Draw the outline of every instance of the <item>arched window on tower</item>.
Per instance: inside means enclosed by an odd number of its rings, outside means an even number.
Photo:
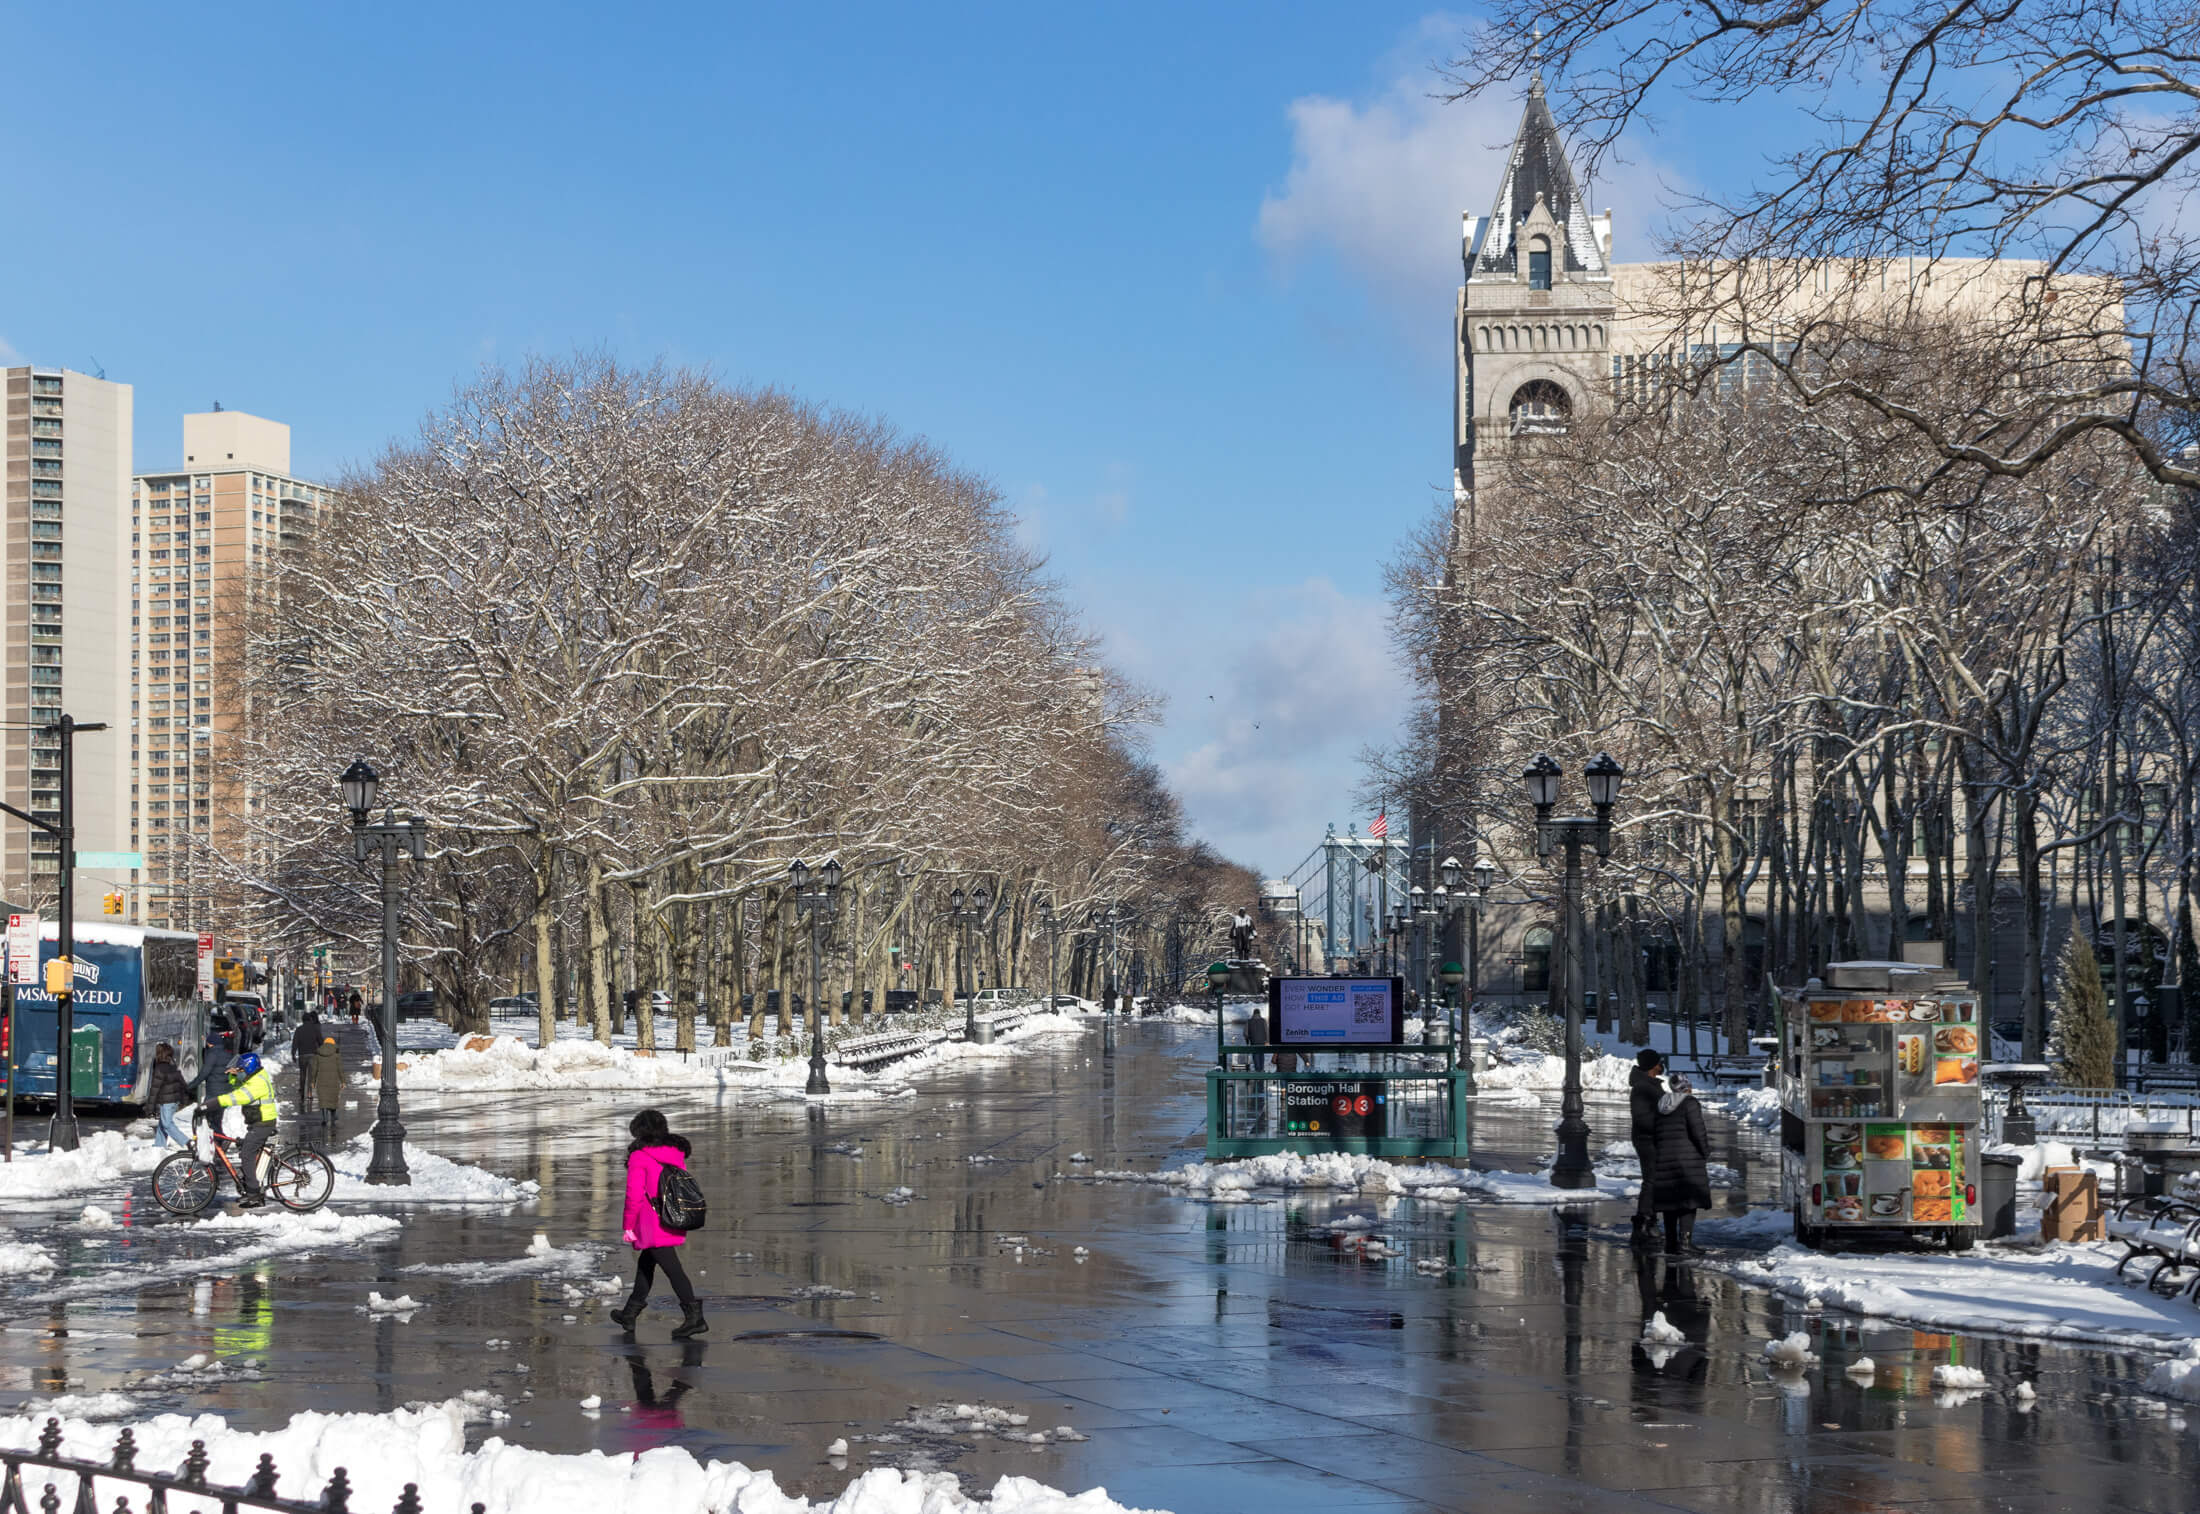
[[[1552,264],[1550,243],[1543,236],[1531,239],[1529,246],[1529,288],[1537,290],[1549,290],[1552,286]]]
[[[1570,400],[1565,389],[1554,381],[1538,379],[1527,382],[1515,391],[1510,402],[1511,434],[1562,434],[1569,428],[1571,407]]]

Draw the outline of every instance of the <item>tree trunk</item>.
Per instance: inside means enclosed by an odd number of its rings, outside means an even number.
[[[556,855],[546,851],[538,880],[538,897],[533,917],[534,937],[534,978],[538,1016],[538,1045],[546,1049],[553,1044],[556,1034],[556,959],[552,949],[552,923],[555,910],[556,880]]]
[[[589,999],[588,1010],[597,1042],[609,1046],[612,1040],[611,1000],[613,992],[609,958],[609,932],[604,903],[604,888],[600,862],[591,856],[587,884],[587,908]]]

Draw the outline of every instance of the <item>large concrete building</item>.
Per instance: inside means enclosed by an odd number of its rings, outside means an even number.
[[[43,818],[59,819],[59,737],[48,728],[65,712],[80,722],[104,722],[108,730],[83,734],[74,741],[74,813],[79,851],[122,851],[129,846],[130,636],[131,595],[130,490],[133,393],[131,386],[64,369],[27,366],[4,369],[4,475],[0,475],[0,564],[4,564],[4,603],[0,603],[0,799]],[[11,818],[0,823],[0,894],[51,915],[59,876],[53,839]],[[78,913],[90,913],[85,899],[124,875],[97,871],[79,876]]]
[[[182,467],[138,475],[131,497],[133,635],[129,667],[132,708],[138,716],[130,747],[132,848],[143,852],[145,868],[132,889],[132,918],[163,928],[212,929],[220,891],[217,856],[242,856],[242,817],[253,798],[232,750],[243,720],[237,684],[247,619],[261,601],[278,553],[310,533],[329,495],[326,488],[292,477],[288,426],[242,412],[217,410],[184,416]]]

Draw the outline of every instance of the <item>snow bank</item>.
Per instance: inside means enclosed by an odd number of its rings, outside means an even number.
[[[1563,1088],[1565,1059],[1557,1054],[1538,1053],[1524,1055],[1476,1074],[1476,1087],[1486,1090],[1516,1089],[1537,1092],[1558,1092]],[[1581,1071],[1582,1088],[1586,1093],[1625,1094],[1634,1064],[1632,1059],[1607,1055],[1591,1057],[1585,1054]]]
[[[1003,1476],[982,1501],[962,1494],[955,1474],[875,1468],[861,1474],[827,1502],[782,1493],[772,1475],[732,1462],[699,1462],[685,1449],[667,1446],[630,1454],[557,1454],[489,1439],[475,1452],[465,1450],[466,1422],[483,1416],[479,1406],[455,1399],[384,1415],[300,1413],[283,1429],[263,1433],[233,1432],[219,1416],[164,1415],[132,1425],[139,1467],[178,1468],[195,1439],[206,1442],[212,1480],[235,1485],[248,1481],[263,1454],[273,1456],[291,1496],[314,1499],[338,1466],[347,1470],[353,1508],[390,1508],[408,1483],[417,1484],[422,1504],[440,1514],[480,1503],[491,1514],[889,1514],[1129,1514],[1100,1489],[1072,1497],[1024,1477]],[[121,1428],[70,1417],[63,1420],[64,1453],[93,1460],[109,1460]],[[35,1446],[44,1416],[0,1417],[0,1444],[18,1448]],[[219,1505],[179,1493],[169,1495],[173,1514],[211,1514]],[[104,1505],[131,1488],[100,1483],[94,1500]]]
[[[1793,1234],[1793,1217],[1786,1209],[1758,1207],[1739,1214],[1711,1212],[1699,1217],[1694,1236],[1700,1241],[1740,1247],[1763,1247],[1790,1240]]]
[[[120,1131],[104,1130],[85,1136],[76,1151],[50,1151],[20,1143],[12,1162],[0,1165],[0,1199],[17,1200],[53,1199],[88,1190],[125,1188],[132,1177],[150,1172],[169,1151],[158,1148],[150,1140],[133,1140]]]
[[[97,1296],[128,1297],[159,1281],[233,1272],[251,1263],[275,1257],[366,1244],[392,1237],[400,1228],[400,1221],[386,1215],[340,1213],[325,1209],[307,1214],[261,1211],[218,1215],[179,1226],[163,1227],[164,1235],[181,1231],[195,1237],[243,1237],[243,1244],[200,1256],[189,1256],[156,1263],[139,1262],[72,1276],[68,1282],[25,1301],[46,1302]]]
[[[578,1039],[554,1041],[549,1048],[536,1049],[511,1036],[497,1036],[484,1050],[453,1049],[399,1056],[396,1080],[401,1091],[509,1092],[550,1089],[623,1091],[668,1088],[711,1088],[753,1079],[734,1070],[706,1067],[671,1054],[644,1057],[627,1048]]]
[[[1592,1203],[1608,1195],[1598,1189],[1570,1190],[1553,1187],[1543,1178],[1527,1174],[1463,1169],[1431,1163],[1411,1167],[1356,1153],[1282,1153],[1218,1162],[1195,1162],[1156,1172],[1104,1170],[1078,1176],[1089,1180],[1151,1184],[1222,1202],[1240,1201],[1255,1190],[1335,1190],[1412,1196],[1443,1202],[1461,1202],[1473,1197],[1487,1202],[1522,1204]]]
[[[2143,1386],[2147,1392],[2200,1404],[2200,1339],[2188,1343],[2182,1353],[2174,1359],[2160,1363],[2151,1370]]]
[[[1651,1319],[1643,1327],[1641,1338],[1646,1344],[1684,1345],[1687,1340],[1685,1333],[1670,1323],[1662,1311],[1654,1313]]]
[[[1969,1254],[1899,1253],[1818,1253],[1784,1243],[1760,1259],[1732,1262],[1714,1259],[1702,1263],[1806,1304],[1899,1322],[1927,1330],[1997,1333],[2021,1337],[2155,1351],[2180,1348],[2200,1333],[2200,1313],[2185,1299],[2164,1299],[2112,1275],[2123,1248],[2110,1243],[2066,1243],[2041,1247],[1986,1245]]]
[[[331,1199],[338,1202],[385,1204],[488,1205],[514,1204],[536,1198],[540,1190],[537,1181],[508,1179],[478,1166],[457,1162],[409,1142],[403,1148],[410,1181],[408,1185],[373,1185],[365,1180],[373,1149],[372,1132],[361,1134],[341,1150],[328,1154],[337,1176]]]
[[[499,1262],[476,1261],[414,1264],[400,1269],[403,1273],[455,1277],[469,1283],[488,1283],[526,1276],[581,1276],[594,1274],[606,1248],[585,1245],[566,1248],[552,1246],[546,1234],[536,1233],[526,1253],[515,1260]]]
[[[56,1266],[55,1260],[45,1247],[32,1242],[0,1241],[0,1277],[20,1276],[52,1272]]]
[[[1758,1129],[1776,1129],[1780,1122],[1781,1104],[1778,1090],[1759,1086],[1726,1091],[1698,1088],[1699,1101],[1708,1109],[1721,1110],[1740,1125]]]

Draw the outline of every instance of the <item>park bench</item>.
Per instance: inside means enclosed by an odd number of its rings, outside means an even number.
[[[997,1033],[1013,1028],[1040,1011],[1041,1006],[1034,1003],[1026,1003],[999,1010],[974,1015],[976,1021],[990,1026]]]
[[[1687,1065],[1680,1068],[1686,1074],[1722,1087],[1756,1086],[1763,1081],[1766,1057],[1756,1054],[1732,1054],[1702,1055],[1692,1059],[1676,1053],[1671,1059],[1676,1065],[1685,1061]]]
[[[2177,1199],[2146,1197],[2131,1199],[2119,1206],[2105,1227],[2109,1238],[2125,1244],[2126,1254],[2116,1265],[2118,1275],[2131,1261],[2145,1256],[2155,1261],[2146,1281],[2150,1290],[2171,1296],[2188,1292],[2200,1303],[2200,1207]],[[2194,1274],[2188,1281],[2178,1275],[2187,1272]]]
[[[833,1049],[832,1060],[846,1066],[866,1070],[889,1064],[922,1051],[942,1038],[938,1032],[896,1031],[844,1040]]]

